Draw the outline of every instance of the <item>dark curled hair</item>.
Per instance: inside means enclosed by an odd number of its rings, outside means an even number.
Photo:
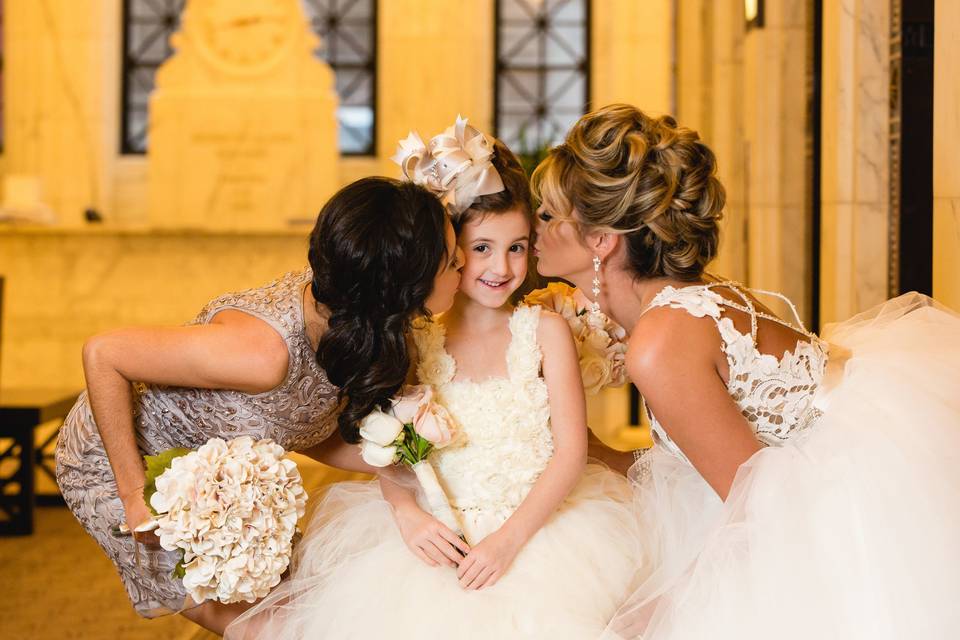
[[[340,399],[345,402],[338,420],[340,434],[347,443],[359,442],[358,423],[373,410],[380,407],[400,389],[411,365],[405,338],[412,319],[418,315],[430,315],[424,304],[432,291],[435,277],[447,258],[444,208],[435,196],[420,186],[387,178],[373,177],[356,181],[336,193],[323,208],[310,237],[309,261],[313,271],[312,292],[315,299],[329,310],[328,327],[320,341],[316,357],[331,383],[340,388]]]

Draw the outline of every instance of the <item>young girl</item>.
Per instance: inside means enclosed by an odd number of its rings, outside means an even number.
[[[414,144],[414,160],[401,158],[407,175],[440,191],[444,170],[456,171],[444,192],[465,258],[460,288],[451,310],[421,325],[413,334],[418,353],[417,383],[429,384],[457,423],[459,435],[453,444],[432,454],[431,460],[462,526],[467,544],[423,512],[404,488],[385,484],[384,493],[395,506],[399,531],[390,506],[373,484],[346,483],[330,489],[308,528],[291,579],[227,630],[227,638],[376,638],[589,638],[598,636],[631,587],[640,561],[639,537],[627,479],[602,467],[585,464],[587,437],[583,391],[576,350],[565,320],[536,306],[515,307],[511,300],[527,277],[532,220],[527,179],[512,152],[458,121],[458,125],[432,140],[429,149]]]

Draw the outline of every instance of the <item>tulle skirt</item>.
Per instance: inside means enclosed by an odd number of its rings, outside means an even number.
[[[484,639],[539,638],[552,640],[597,638],[628,593],[639,584],[638,573],[643,568],[642,543],[631,487],[626,479],[598,465],[590,465],[577,487],[544,527],[524,546],[505,575],[494,586],[477,591],[463,591],[452,568],[427,566],[405,547],[388,504],[382,498],[376,483],[341,483],[329,489],[316,511],[297,550],[293,573],[271,595],[228,627],[226,639],[267,638],[278,640],[309,638],[350,639]]]
[[[918,294],[908,294],[823,332],[831,347],[830,371],[816,403],[824,412],[812,427],[784,446],[762,449],[741,468],[726,503],[721,502],[694,469],[663,452],[651,451],[634,470],[638,484],[637,499],[647,525],[644,547],[653,572],[625,602],[603,636],[607,638],[642,638],[646,640],[853,639],[960,638],[960,317]]]

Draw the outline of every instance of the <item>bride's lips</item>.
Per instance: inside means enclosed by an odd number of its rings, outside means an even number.
[[[478,278],[478,282],[487,287],[492,289],[497,290],[501,288],[511,280],[507,280],[499,282],[488,281],[483,279]]]

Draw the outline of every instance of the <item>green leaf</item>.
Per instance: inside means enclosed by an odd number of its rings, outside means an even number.
[[[150,499],[156,491],[156,479],[172,465],[172,461],[176,458],[191,453],[192,450],[183,448],[171,448],[152,456],[148,455],[144,457],[146,465],[146,480],[144,488],[144,497],[146,504],[154,516],[159,515],[150,504]]]
[[[173,570],[171,574],[172,577],[182,580],[185,576],[185,568],[184,563],[183,552],[181,549],[181,557]]]

